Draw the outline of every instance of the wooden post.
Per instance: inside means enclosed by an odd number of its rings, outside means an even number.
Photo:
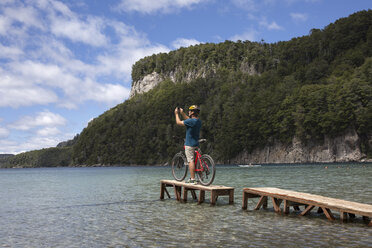
[[[211,190],[211,205],[214,206],[216,204],[217,196],[215,191],[213,190]]]
[[[246,193],[243,189],[243,199],[242,203],[243,201],[242,208],[244,210],[248,209],[247,208],[248,200],[248,193]]]
[[[234,202],[234,189],[233,189],[229,191],[229,204],[233,204]]]
[[[276,198],[275,197],[271,197],[272,199],[273,206],[275,211],[279,213],[281,212],[279,205]]]
[[[187,198],[188,190],[186,187],[183,187],[183,202],[187,202]]]
[[[289,201],[288,200],[284,200],[284,205],[283,210],[284,214],[289,214]]]
[[[179,186],[173,185],[175,193],[175,194],[177,201],[180,201],[181,199],[181,188]]]
[[[348,218],[348,214],[345,212],[341,211],[340,213],[340,217],[342,222],[346,222]]]
[[[163,200],[164,198],[165,184],[161,182],[161,186],[160,199]]]
[[[199,197],[198,205],[199,204],[200,204],[204,202],[205,198],[205,191],[204,190],[200,190]]]

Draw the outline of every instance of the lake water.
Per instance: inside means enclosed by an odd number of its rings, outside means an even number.
[[[228,197],[219,197],[216,207],[209,206],[210,194],[206,193],[206,203],[199,205],[189,197],[188,203],[180,203],[174,199],[159,200],[161,179],[172,179],[170,167],[62,168],[22,169],[0,169],[0,247],[372,247],[372,228],[367,227],[359,215],[350,223],[342,223],[338,218],[338,212],[333,212],[337,220],[329,221],[314,210],[310,216],[301,217],[292,212],[286,216],[275,213],[270,202],[268,210],[253,211],[253,202],[249,202],[249,211],[241,211],[242,197],[242,187],[275,187],[372,204],[372,164],[329,164],[327,165],[287,165],[265,166],[254,168],[242,168],[234,166],[218,166],[214,184],[235,187],[235,205],[228,205]]]

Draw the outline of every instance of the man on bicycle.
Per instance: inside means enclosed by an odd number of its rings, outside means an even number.
[[[184,113],[182,108],[176,108],[175,111],[176,124],[180,126],[186,126],[186,131],[185,150],[186,158],[189,165],[190,179],[186,182],[196,184],[195,176],[195,172],[194,153],[199,145],[200,130],[202,125],[201,121],[198,117],[200,112],[200,108],[196,105],[189,106],[189,117]],[[179,113],[181,114],[184,120],[182,121],[180,120]]]

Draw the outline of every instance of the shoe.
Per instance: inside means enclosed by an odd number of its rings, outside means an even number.
[[[196,183],[197,185],[197,180],[193,179],[191,179],[191,178],[187,180],[186,183],[195,185]]]

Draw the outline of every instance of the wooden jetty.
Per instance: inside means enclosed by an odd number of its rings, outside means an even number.
[[[188,191],[190,191],[194,200],[198,200],[198,204],[204,203],[205,199],[205,191],[211,191],[211,199],[210,203],[212,206],[215,205],[219,196],[229,196],[229,204],[233,204],[234,200],[234,187],[219,186],[213,185],[205,186],[198,184],[195,185],[187,183],[174,180],[161,180],[161,188],[160,199],[164,199],[165,192],[170,199],[171,197],[166,187],[173,187],[176,199],[181,202],[187,202]],[[198,199],[195,192],[195,191],[200,190]]]
[[[306,215],[314,208],[318,208],[318,213],[324,213],[329,220],[333,220],[335,219],[331,211],[332,210],[340,212],[340,219],[345,222],[349,218],[355,218],[355,214],[362,216],[364,221],[368,223],[368,226],[372,226],[372,205],[359,203],[311,194],[298,192],[289,190],[277,189],[279,188],[262,187],[264,188],[243,188],[243,201],[242,208],[247,210],[248,204],[248,198],[260,198],[254,210],[258,210],[262,207],[267,209],[268,197],[270,197],[275,211],[281,213],[288,214],[290,206],[291,207],[298,211],[300,210],[299,206],[304,206],[304,210],[299,214],[302,216]],[[279,208],[282,202],[284,202],[283,209]]]

